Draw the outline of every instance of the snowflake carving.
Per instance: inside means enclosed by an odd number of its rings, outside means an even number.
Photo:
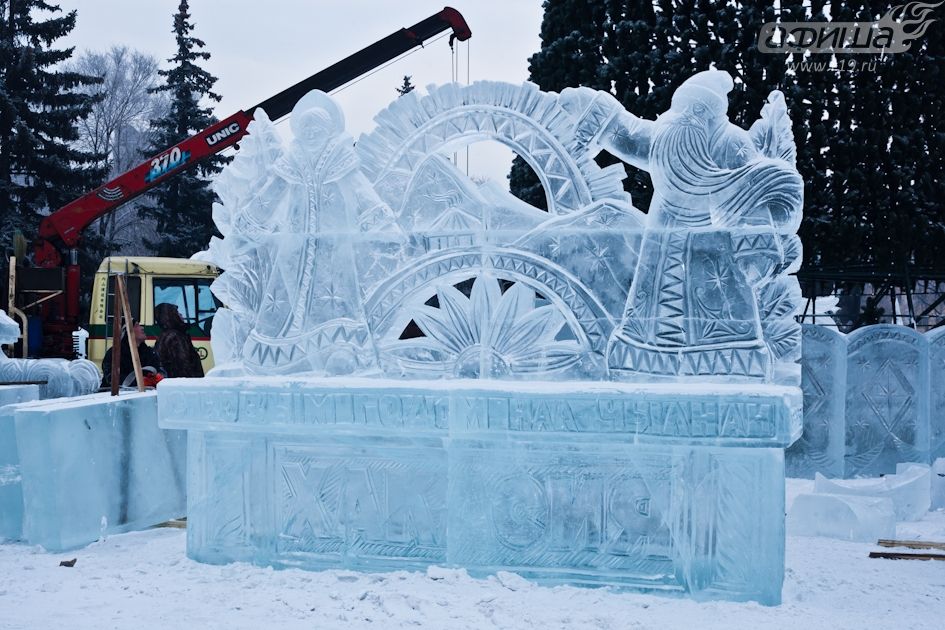
[[[492,378],[529,373],[564,370],[580,361],[584,351],[575,340],[566,338],[570,332],[565,318],[555,305],[537,299],[535,290],[522,282],[513,283],[503,294],[497,277],[480,276],[475,279],[468,297],[454,286],[445,285],[435,289],[439,308],[427,304],[417,307],[411,316],[425,337],[397,341],[387,346],[394,354],[424,362],[438,362],[441,370],[461,377]]]

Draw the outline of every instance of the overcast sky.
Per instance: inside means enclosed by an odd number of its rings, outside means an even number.
[[[362,48],[403,27],[407,27],[441,10],[445,3],[419,0],[190,0],[194,35],[204,40],[212,58],[202,66],[219,79],[214,90],[223,97],[215,111],[221,118],[253,105]],[[520,83],[528,78],[527,58],[540,47],[541,0],[460,0],[450,4],[464,15],[474,36],[458,48],[461,81],[466,82],[467,62],[471,81],[486,79]],[[175,53],[172,24],[179,0],[60,0],[63,10],[78,9],[76,29],[62,42],[76,47],[76,53],[86,49],[104,50],[117,43],[155,55],[162,63]],[[355,137],[373,128],[372,117],[396,97],[395,89],[408,74],[417,86],[451,81],[451,53],[444,38],[335,95],[346,114],[348,131]],[[474,156],[471,171],[478,171]]]

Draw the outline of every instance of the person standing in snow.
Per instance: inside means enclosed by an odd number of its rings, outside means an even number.
[[[193,345],[191,337],[187,330],[188,326],[182,318],[176,305],[168,303],[162,303],[155,306],[155,320],[162,330],[155,345],[155,349],[169,378],[186,377],[203,377],[204,373],[199,356]]]
[[[155,374],[163,374],[162,364],[159,355],[146,342],[146,334],[141,324],[136,320],[132,320],[132,329],[142,368],[153,368]],[[124,384],[124,381],[134,374],[134,370],[130,347],[126,340],[126,334],[123,326],[121,330],[120,351],[119,383]],[[103,378],[102,387],[110,387],[112,366],[111,347],[106,350],[102,365]],[[145,378],[145,385],[152,385],[148,378]],[[133,376],[130,384],[136,384]]]

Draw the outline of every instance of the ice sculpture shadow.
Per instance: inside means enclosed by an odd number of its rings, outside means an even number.
[[[654,122],[637,118],[604,93],[581,88],[546,94],[531,84],[447,85],[405,95],[376,116],[377,128],[353,143],[338,105],[319,91],[305,96],[292,112],[293,141],[286,147],[263,111],[258,111],[239,152],[217,180],[214,219],[222,235],[202,256],[225,270],[212,287],[223,303],[211,331],[218,379],[164,381],[158,389],[161,427],[189,429],[189,555],[211,563],[242,559],[279,566],[391,569],[448,562],[482,574],[510,568],[547,583],[599,584],[777,603],[783,574],[783,449],[800,433],[799,328],[792,318],[800,296],[795,278],[802,190],[784,98],[774,91],[750,131],[729,124],[726,113],[731,78],[721,71],[697,74],[677,89],[670,110]],[[526,160],[541,180],[549,210],[534,209],[494,184],[476,184],[446,158],[460,146],[482,140],[499,141]],[[602,148],[651,174],[657,194],[645,215],[622,189],[623,165],[600,168],[593,158]]]

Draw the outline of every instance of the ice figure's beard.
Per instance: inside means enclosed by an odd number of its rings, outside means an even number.
[[[716,165],[709,152],[709,135],[706,121],[688,111],[675,113],[671,111],[660,118],[659,127],[651,148],[652,177],[655,191],[666,205],[663,209],[685,223],[702,223],[709,221],[708,208],[709,198],[703,198],[723,183],[725,171]]]

